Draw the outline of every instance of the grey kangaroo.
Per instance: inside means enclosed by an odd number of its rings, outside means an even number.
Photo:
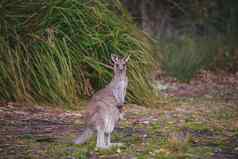
[[[85,115],[86,121],[86,130],[75,140],[75,144],[83,144],[96,132],[97,136],[96,147],[100,148],[105,149],[109,148],[114,145],[117,146],[121,146],[121,143],[111,143],[111,134],[116,124],[121,118],[122,112],[121,114],[121,109],[124,103],[125,99],[126,91],[128,83],[128,79],[126,74],[127,68],[127,64],[129,57],[120,58],[115,55],[111,55],[111,59],[113,63],[113,70],[114,72],[112,81],[104,88],[95,93],[89,102],[87,106],[86,117]]]

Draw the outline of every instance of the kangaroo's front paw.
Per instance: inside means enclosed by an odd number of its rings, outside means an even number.
[[[125,119],[124,118],[125,113],[121,112],[123,113],[120,113],[119,118],[121,120]]]

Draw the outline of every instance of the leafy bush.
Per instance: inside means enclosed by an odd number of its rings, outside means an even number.
[[[149,40],[132,25],[129,19],[118,1],[112,4],[105,0],[92,1],[82,0],[51,0],[47,1],[43,0],[36,1],[26,0],[2,0],[0,3],[1,9],[0,26],[0,85],[1,89],[0,94],[0,100],[7,100],[28,101],[39,102],[46,102],[56,104],[75,103],[79,96],[88,95],[92,94],[92,88],[96,90],[104,86],[111,79],[112,73],[108,66],[111,53],[117,54],[121,56],[131,55],[131,60],[129,64],[129,90],[128,98],[130,101],[143,104],[150,100],[145,97],[151,97],[152,93],[150,86],[147,80],[147,75],[154,63],[152,55],[151,45],[149,44]],[[110,8],[114,8],[115,12]]]

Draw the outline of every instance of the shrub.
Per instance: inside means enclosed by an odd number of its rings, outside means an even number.
[[[92,89],[96,90],[104,86],[111,79],[112,71],[107,67],[109,62],[111,53],[117,54],[121,56],[131,55],[131,60],[129,64],[129,89],[128,100],[141,104],[148,103],[147,97],[151,97],[153,95],[147,80],[147,75],[154,63],[152,55],[151,46],[148,39],[141,33],[136,28],[131,22],[118,1],[112,4],[104,0],[93,1],[81,0],[51,0],[47,1],[43,0],[36,1],[26,0],[18,1],[4,0],[0,2],[2,14],[0,24],[1,25],[0,32],[1,37],[0,46],[0,85],[1,89],[0,100],[9,100],[43,102],[57,104],[74,103],[80,96],[87,95],[91,95]],[[117,9],[113,12],[110,8]]]

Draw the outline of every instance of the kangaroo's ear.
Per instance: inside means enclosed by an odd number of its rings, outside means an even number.
[[[118,56],[114,54],[111,54],[111,60],[114,62],[112,63],[116,63],[118,60]]]
[[[130,58],[130,55],[129,55],[123,60],[127,63]]]

